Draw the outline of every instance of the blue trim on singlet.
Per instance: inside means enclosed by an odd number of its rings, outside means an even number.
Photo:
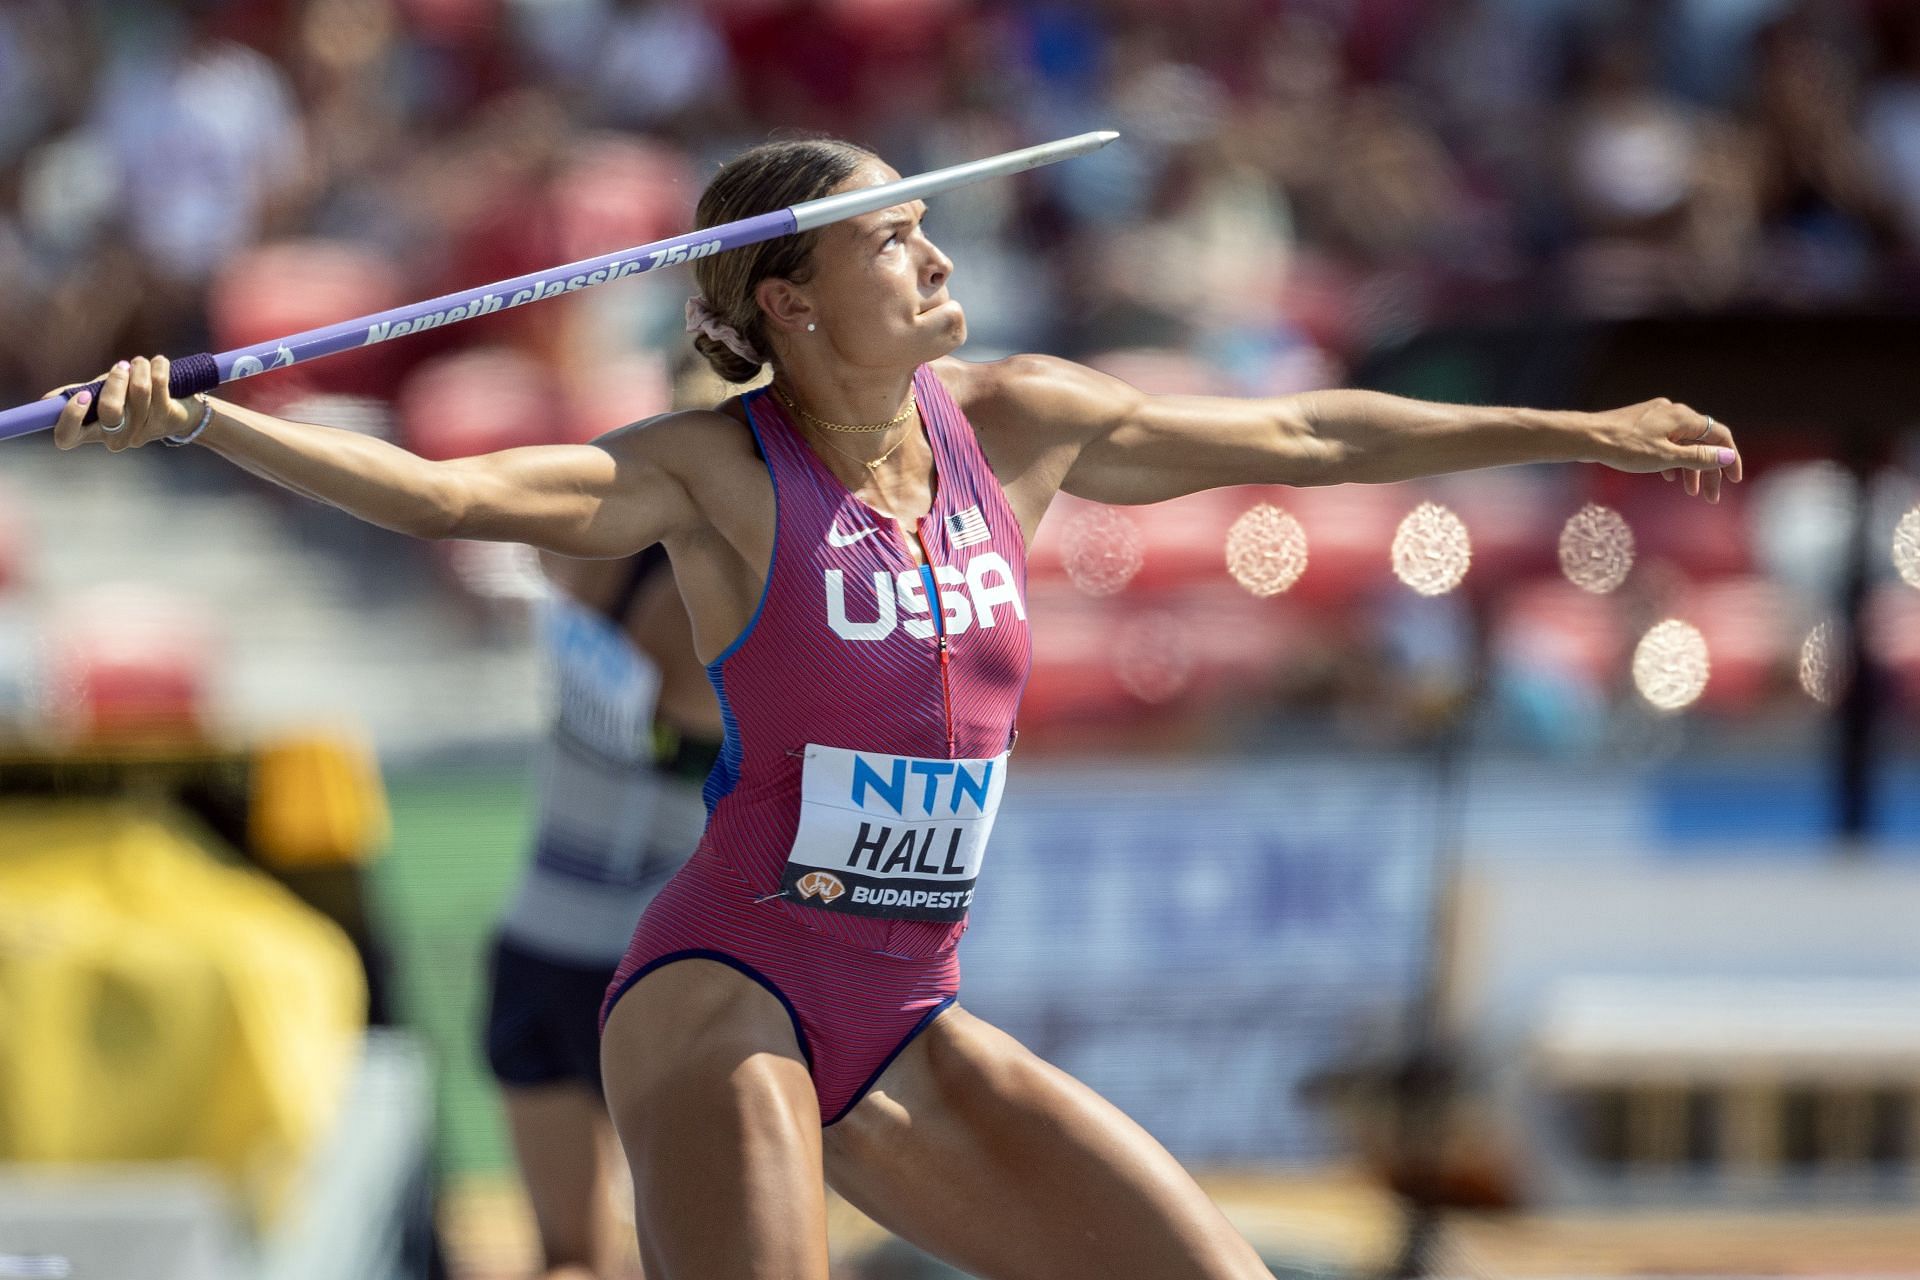
[[[762,987],[775,997],[787,1012],[796,1038],[798,1048],[810,1072],[813,1068],[813,1055],[797,1008],[772,980],[748,963],[727,953],[709,949],[693,948],[671,952],[655,958],[633,972],[604,1001],[601,1022],[602,1036],[605,1023],[617,1002],[645,976],[667,965],[689,959],[704,959],[722,964],[739,972]],[[917,1026],[908,1039],[921,1028]]]
[[[937,1017],[956,1002],[958,996],[948,996],[927,1012],[880,1063],[844,1106],[830,1119],[824,1122],[823,1127],[836,1123],[847,1116],[869,1092],[892,1063]]]
[[[777,565],[779,544],[779,491],[776,468],[755,419],[750,400],[755,393],[749,392],[740,399],[757,447],[767,467],[775,505],[775,531],[762,593],[751,617],[742,631],[705,669],[717,697],[724,730],[721,749],[703,787],[703,800],[710,818],[717,806],[738,784],[744,749],[738,721],[725,687],[723,664],[742,646],[755,630],[770,594]]]

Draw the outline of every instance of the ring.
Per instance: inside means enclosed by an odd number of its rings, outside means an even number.
[[[100,429],[103,433],[111,434],[116,433],[124,429],[128,423],[123,411],[122,419],[117,423],[112,426],[108,426],[103,422],[99,423]]]
[[[1701,434],[1688,443],[1696,443],[1703,441],[1711,436],[1715,423],[1714,418],[1709,414],[1705,420],[1706,424]]]

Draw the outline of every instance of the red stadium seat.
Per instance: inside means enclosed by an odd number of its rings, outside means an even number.
[[[1467,527],[1472,547],[1471,566],[1462,588],[1484,596],[1521,577],[1555,570],[1559,535],[1565,522],[1581,504],[1567,505],[1554,483],[1538,470],[1508,467],[1441,477],[1431,483],[1431,499],[1451,509]]]
[[[136,587],[108,587],[61,606],[45,633],[44,694],[48,718],[59,729],[84,738],[192,739],[204,736],[212,673],[217,661],[211,620],[185,601]]]
[[[441,356],[422,364],[403,381],[396,402],[404,444],[422,456],[438,460],[468,456],[515,447],[550,443],[560,438],[568,408],[549,372],[530,356],[512,348],[490,347]]]
[[[22,523],[14,514],[16,509],[11,496],[4,488],[0,488],[0,593],[20,584],[25,574],[28,551],[28,536]]]
[[[1260,500],[1256,491],[1214,490],[1155,505],[1128,509],[1140,532],[1143,546],[1143,563],[1132,585],[1138,589],[1177,588],[1202,583],[1228,583],[1225,551],[1228,532],[1236,518]]]
[[[568,261],[610,253],[682,233],[693,225],[694,206],[700,183],[687,157],[677,152],[625,135],[599,134],[575,142],[549,191],[560,249]]]
[[[360,245],[320,240],[295,240],[259,246],[231,258],[211,285],[207,305],[213,349],[223,351],[292,335],[406,304],[402,274],[394,265]],[[382,396],[389,390],[396,365],[391,344],[381,344],[306,364],[247,385],[243,400],[272,412],[293,398],[323,392]]]
[[[1089,367],[1124,381],[1149,395],[1231,395],[1232,388],[1225,374],[1212,364],[1187,351],[1166,348],[1146,347],[1111,350],[1089,357],[1086,362]]]
[[[1864,620],[1868,649],[1874,660],[1883,670],[1899,703],[1909,715],[1920,715],[1920,592],[1902,582],[1890,581],[1879,585],[1868,599]]]
[[[1726,485],[1718,505],[1685,496],[1679,480],[1668,484],[1655,476],[1627,477],[1632,483],[1620,491],[1619,511],[1633,530],[1639,561],[1662,560],[1681,569],[1691,578],[1714,578],[1751,572],[1754,566],[1751,539],[1744,505],[1742,485]]]
[[[1793,633],[1794,603],[1786,589],[1771,580],[1756,576],[1742,576],[1694,585],[1682,599],[1676,613],[1699,629],[1707,645],[1710,675],[1700,703],[1703,708],[1733,714],[1751,711],[1792,676],[1802,636]]]
[[[1131,710],[1129,696],[1116,677],[1111,659],[1116,629],[1112,611],[1106,603],[1080,595],[1070,588],[1037,586],[1029,592],[1029,618],[1043,618],[1045,624],[1035,627],[1033,667],[1021,704],[1021,723],[1028,726],[1095,723],[1102,724],[1125,718],[1123,712]]]
[[[565,442],[585,443],[625,425],[665,412],[674,406],[671,370],[663,354],[653,350],[636,350],[615,355],[581,371],[578,377],[569,375],[564,398],[564,412],[557,417],[558,439]]]
[[[1401,520],[1419,503],[1419,495],[1406,486],[1350,485],[1333,487],[1273,488],[1269,500],[1299,521],[1307,538],[1308,566],[1292,590],[1299,598],[1323,604],[1344,604],[1395,583],[1391,569],[1391,542]]]

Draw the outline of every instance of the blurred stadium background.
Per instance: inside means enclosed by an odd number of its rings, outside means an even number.
[[[1109,1095],[1195,1166],[1284,1275],[1920,1274],[1920,365],[1920,5],[1877,0],[12,0],[0,5],[0,394],[15,404],[135,353],[219,350],[678,232],[719,161],[777,129],[827,130],[872,145],[904,173],[1100,126],[1124,141],[1089,159],[941,199],[929,228],[955,260],[975,358],[1051,349],[1157,389],[1264,395],[1353,383],[1439,398],[1595,407],[1666,393],[1734,425],[1750,478],[1711,507],[1656,481],[1566,466],[1376,488],[1234,491],[1125,512],[1062,499],[1031,555],[1038,660],[1022,720],[1022,767],[964,951],[969,1005]],[[530,749],[546,714],[528,607],[542,586],[524,548],[409,542],[290,495],[195,450],[59,454],[39,435],[0,449],[0,1275],[291,1277],[526,1274],[533,1239],[477,1044],[484,942],[530,831]],[[595,435],[667,404],[688,280],[619,284],[237,385],[241,402],[388,437],[431,457]],[[945,1275],[846,1212],[834,1224],[846,1277]]]

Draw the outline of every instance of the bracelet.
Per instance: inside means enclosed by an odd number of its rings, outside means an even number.
[[[165,445],[172,447],[184,446],[196,440],[206,428],[212,419],[215,409],[213,402],[203,393],[196,393],[194,397],[204,408],[198,423],[190,432],[184,435],[169,435],[162,438]]]

